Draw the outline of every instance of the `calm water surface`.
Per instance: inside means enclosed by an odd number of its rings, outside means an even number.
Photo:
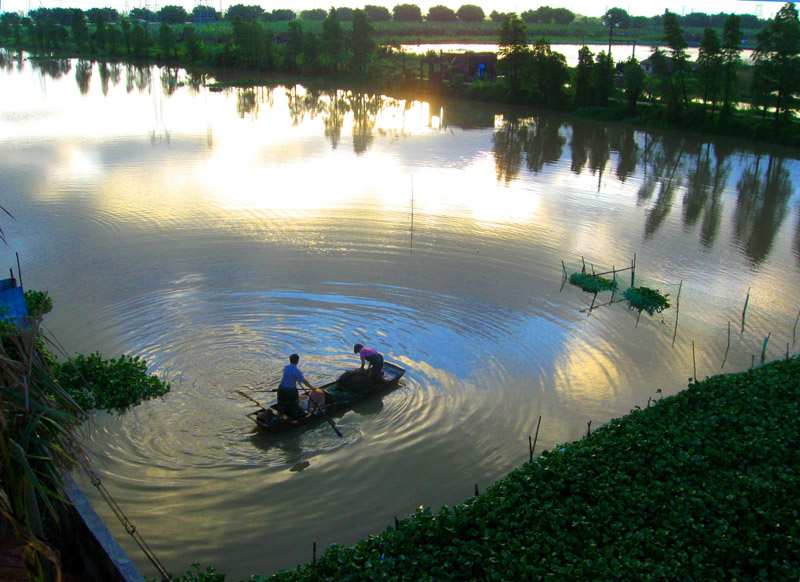
[[[168,570],[180,574],[195,560],[215,567],[233,579],[294,566],[333,543],[350,544],[423,507],[459,503],[528,460],[528,439],[542,415],[537,452],[567,442],[649,400],[683,390],[689,377],[748,369],[769,335],[767,360],[796,351],[794,329],[800,303],[800,234],[798,152],[752,143],[589,123],[548,113],[280,86],[213,92],[181,70],[127,68],[74,61],[40,64],[3,55],[0,80],[0,202],[15,218],[3,217],[5,268],[14,266],[19,251],[25,287],[49,291],[56,306],[46,323],[68,352],[138,355],[173,386],[170,395],[121,415],[97,414],[87,433],[95,471]],[[301,369],[318,384],[357,364],[350,347],[358,341],[376,348],[408,370],[399,388],[335,418],[345,438],[338,438],[327,424],[278,438],[261,435],[245,415],[254,408],[237,390],[266,401],[290,352],[301,353]],[[660,315],[640,317],[622,302],[587,312],[593,297],[562,281],[563,271],[625,269],[636,255],[636,283],[669,293],[674,306]],[[144,574],[156,573],[85,478],[80,480],[98,511]],[[620,276],[623,290],[631,282],[628,270]],[[749,289],[745,330],[741,315]]]

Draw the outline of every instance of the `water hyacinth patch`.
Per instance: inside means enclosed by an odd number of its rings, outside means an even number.
[[[570,283],[579,287],[585,292],[594,293],[598,293],[611,290],[616,290],[618,286],[616,279],[607,279],[597,275],[592,275],[584,273],[572,273],[569,278]]]
[[[632,307],[641,311],[645,311],[651,316],[656,312],[660,313],[671,306],[667,298],[669,295],[662,295],[659,291],[642,286],[643,287],[631,287],[625,290],[623,294]]]
[[[743,373],[712,377],[654,405],[610,422],[580,441],[557,447],[515,471],[479,495],[456,507],[443,507],[437,514],[425,507],[398,524],[351,547],[331,546],[317,562],[280,572],[269,578],[276,582],[306,580],[582,580],[619,579],[720,580],[724,579],[795,580],[800,576],[800,457],[800,429],[795,421],[800,411],[800,361],[795,357]],[[251,582],[267,580],[255,575]]]

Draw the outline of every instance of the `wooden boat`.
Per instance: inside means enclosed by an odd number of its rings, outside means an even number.
[[[312,406],[306,415],[297,417],[289,417],[279,414],[276,402],[246,415],[264,431],[271,433],[281,432],[308,425],[326,421],[330,422],[331,415],[370,397],[387,391],[396,387],[405,372],[403,368],[390,362],[384,362],[382,370],[382,377],[379,381],[373,380],[367,381],[355,371],[343,373],[338,379],[319,387],[326,391],[326,403],[320,407]]]

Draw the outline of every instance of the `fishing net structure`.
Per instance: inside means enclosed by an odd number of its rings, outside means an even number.
[[[618,284],[616,279],[607,279],[597,275],[576,272],[571,274],[569,278],[570,283],[577,286],[586,292],[593,293],[600,293],[606,291],[617,289]]]

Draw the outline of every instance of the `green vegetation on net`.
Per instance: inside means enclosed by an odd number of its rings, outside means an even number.
[[[663,295],[657,290],[642,286],[643,287],[629,287],[623,294],[632,306],[640,311],[644,310],[651,316],[656,312],[660,313],[671,306],[667,298],[669,295]]]
[[[618,285],[616,279],[607,279],[600,276],[576,272],[570,275],[569,280],[570,283],[579,287],[585,292],[594,293],[600,293],[605,291],[617,289]]]

